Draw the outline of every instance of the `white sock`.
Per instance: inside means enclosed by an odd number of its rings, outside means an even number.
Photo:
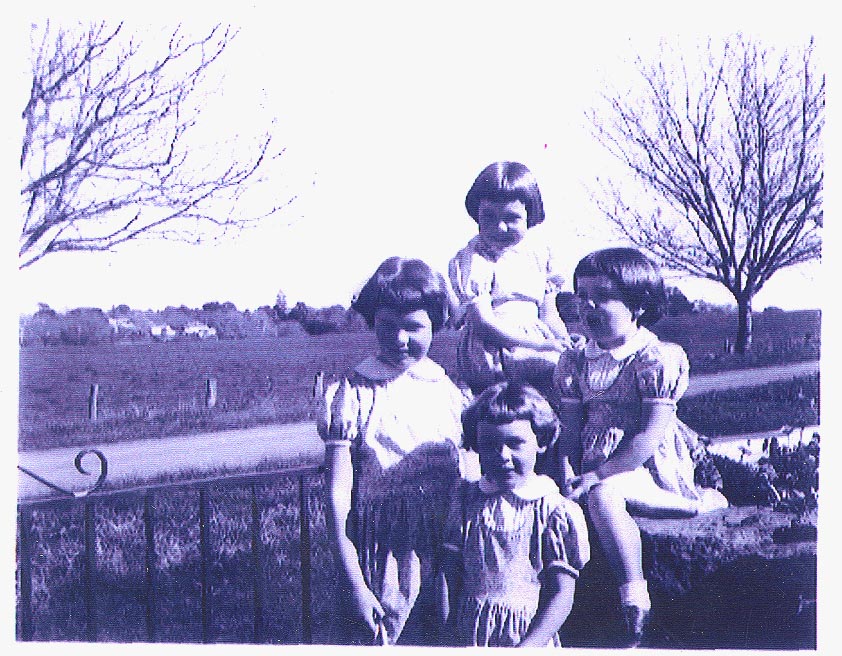
[[[651,603],[648,591],[647,581],[643,579],[628,582],[619,586],[619,594],[621,606],[632,605],[647,610],[651,610]]]

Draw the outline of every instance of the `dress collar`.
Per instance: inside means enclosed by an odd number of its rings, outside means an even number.
[[[445,378],[446,374],[443,368],[432,360],[426,357],[404,370],[399,369],[383,362],[375,356],[369,356],[355,367],[355,372],[370,380],[379,382],[392,380],[404,374],[420,380],[433,382]]]
[[[584,350],[585,357],[592,360],[598,359],[607,355],[619,362],[624,360],[656,340],[657,336],[646,328],[642,326],[632,337],[623,344],[617,347],[610,349],[603,349],[593,340],[588,341]]]
[[[508,246],[498,246],[488,245],[479,235],[475,235],[469,242],[473,251],[479,255],[485,258],[495,262],[505,254],[510,253],[514,253],[528,247],[530,234],[528,230],[521,241],[516,244]]]
[[[556,484],[550,477],[543,475],[533,474],[521,485],[515,489],[509,490],[502,488],[495,483],[483,476],[479,479],[478,484],[481,491],[487,495],[493,495],[502,492],[510,492],[515,496],[525,501],[533,501],[542,498],[551,493],[558,493],[558,488]]]

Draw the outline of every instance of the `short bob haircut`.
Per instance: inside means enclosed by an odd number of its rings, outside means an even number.
[[[527,227],[532,227],[543,222],[545,217],[542,199],[536,179],[527,167],[517,162],[502,161],[494,163],[488,166],[478,175],[466,196],[465,205],[468,213],[475,221],[479,222],[479,207],[482,200],[501,202],[521,201],[527,209]]]
[[[524,384],[504,381],[485,389],[465,410],[462,415],[462,422],[465,448],[478,451],[478,423],[483,422],[494,424],[504,424],[519,420],[528,420],[536,436],[539,447],[547,449],[553,446],[559,434],[559,423],[556,415],[548,402],[534,387]]]
[[[652,325],[664,315],[666,307],[666,293],[660,268],[636,248],[616,247],[596,251],[583,258],[577,265],[574,271],[573,282],[574,290],[578,291],[578,281],[580,277],[597,276],[603,275],[613,281],[620,291],[623,301],[633,312],[643,311],[638,320],[638,325],[645,326]]]
[[[395,256],[385,260],[366,283],[350,306],[363,317],[370,328],[374,328],[374,317],[377,310],[386,307],[402,313],[421,309],[426,311],[430,318],[434,333],[444,326],[450,314],[450,302],[446,283],[442,275],[419,259],[407,259]]]

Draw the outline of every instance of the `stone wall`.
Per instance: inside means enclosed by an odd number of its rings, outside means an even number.
[[[670,520],[637,519],[643,536],[644,566],[653,604],[650,624],[643,646],[661,648],[816,649],[816,513],[803,517],[756,507],[734,507],[692,519]],[[574,608],[561,633],[566,646],[613,647],[619,632],[617,585],[591,533],[592,561],[584,570],[578,584]]]

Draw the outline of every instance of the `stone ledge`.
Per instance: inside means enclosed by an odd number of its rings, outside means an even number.
[[[816,520],[815,512],[802,519],[803,525],[791,528],[795,515],[754,507],[736,507],[691,519],[669,520],[637,519],[643,537],[644,565],[653,604],[650,626],[643,646],[673,648],[816,649],[816,543],[813,537]],[[562,631],[565,646],[610,647],[616,644],[618,628],[616,583],[592,534],[592,562],[585,568],[579,582],[573,611]]]

